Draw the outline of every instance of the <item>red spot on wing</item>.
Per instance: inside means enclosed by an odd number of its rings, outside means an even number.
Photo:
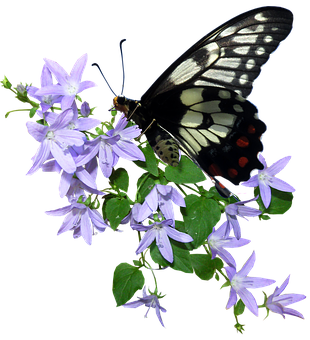
[[[242,148],[248,147],[249,143],[249,141],[247,137],[245,136],[241,136],[236,142],[237,146],[241,147]]]
[[[248,133],[251,134],[255,134],[256,130],[254,126],[253,125],[249,125],[248,128]]]
[[[241,168],[245,167],[248,162],[249,162],[248,158],[244,157],[240,157],[238,161],[238,163]]]
[[[238,175],[238,171],[235,169],[232,168],[228,169],[228,174],[230,178],[234,178]]]

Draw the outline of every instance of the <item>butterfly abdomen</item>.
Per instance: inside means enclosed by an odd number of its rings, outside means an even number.
[[[176,167],[179,163],[179,148],[177,144],[173,138],[166,132],[159,127],[155,126],[157,127],[146,132],[146,136],[151,146],[156,154],[161,160],[169,165]]]

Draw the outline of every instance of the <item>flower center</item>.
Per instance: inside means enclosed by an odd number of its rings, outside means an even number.
[[[269,175],[264,172],[261,172],[258,176],[260,181],[267,185],[269,185],[271,183],[271,179],[272,179]]]
[[[46,135],[46,139],[50,140],[54,140],[55,136],[54,131],[48,131]]]
[[[67,90],[70,95],[74,95],[76,94],[78,89],[77,88],[77,87],[71,84],[69,84],[67,88]]]
[[[43,96],[42,100],[45,104],[50,105],[52,104],[52,95],[46,95],[44,96]]]

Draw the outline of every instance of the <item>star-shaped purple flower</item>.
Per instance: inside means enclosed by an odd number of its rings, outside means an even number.
[[[271,286],[275,284],[277,280],[270,278],[262,276],[253,275],[249,275],[255,267],[257,262],[257,252],[253,251],[246,261],[238,271],[235,267],[225,266],[225,270],[229,279],[231,286],[227,303],[225,308],[228,310],[236,304],[239,296],[242,301],[249,312],[259,318],[259,309],[257,303],[256,297],[251,291]]]
[[[75,60],[71,67],[69,72],[57,61],[49,57],[44,57],[44,63],[55,78],[59,84],[51,84],[43,87],[34,93],[37,96],[43,96],[54,95],[62,96],[60,105],[62,110],[63,111],[71,107],[76,95],[99,86],[94,80],[90,79],[84,79],[84,75],[86,71],[88,64],[89,54],[86,52],[84,52]]]
[[[170,220],[164,220],[160,222],[156,222],[150,225],[146,226],[139,224],[130,226],[135,230],[142,231],[146,231],[136,251],[136,255],[142,252],[151,245],[156,238],[156,244],[161,254],[168,262],[173,263],[173,253],[171,245],[168,236],[173,239],[179,242],[185,243],[193,241],[192,237],[190,235],[177,231],[172,225],[173,220],[169,219]]]
[[[286,315],[296,317],[305,320],[306,318],[305,314],[294,308],[288,306],[293,306],[301,302],[306,299],[308,299],[308,295],[304,293],[296,292],[286,292],[287,289],[291,282],[292,278],[292,274],[290,272],[283,281],[279,285],[274,288],[272,292],[268,297],[266,303],[267,308],[273,313],[281,315],[284,320]]]
[[[260,153],[259,157],[259,161],[263,164],[264,168],[263,170],[259,170],[257,175],[255,175],[246,182],[242,183],[242,185],[250,187],[259,187],[260,193],[264,205],[267,209],[269,207],[271,200],[271,191],[270,187],[281,191],[288,192],[293,192],[296,190],[287,183],[275,177],[275,175],[281,171],[287,164],[291,158],[291,156],[284,157],[269,167],[267,167],[267,164],[263,156]]]
[[[121,306],[125,309],[131,309],[135,310],[141,308],[144,306],[147,308],[143,314],[144,319],[146,319],[149,315],[153,309],[154,315],[158,323],[161,327],[166,328],[166,325],[163,319],[162,314],[166,314],[169,310],[161,304],[156,294],[149,294],[146,289],[145,285],[142,290],[142,295],[140,296],[136,299],[132,301],[126,303]]]

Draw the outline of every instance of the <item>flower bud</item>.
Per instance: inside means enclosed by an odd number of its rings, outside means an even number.
[[[10,79],[6,74],[4,74],[1,79],[1,83],[2,85],[5,90],[9,90],[12,86],[13,84]]]

